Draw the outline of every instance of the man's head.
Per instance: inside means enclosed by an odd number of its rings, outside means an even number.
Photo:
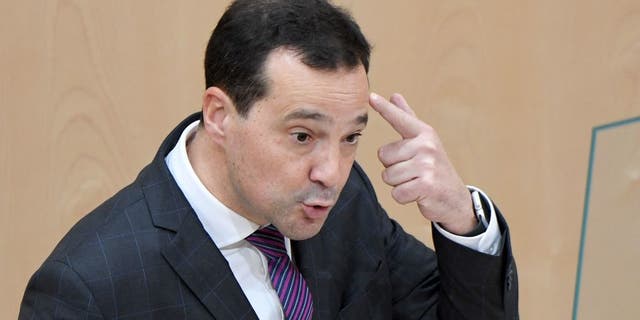
[[[336,70],[340,68],[354,68],[361,64],[368,73],[370,50],[370,45],[351,16],[343,10],[334,6],[326,0],[239,0],[232,3],[219,21],[210,38],[205,55],[205,79],[207,88],[214,86],[222,89],[231,97],[241,115],[246,115],[254,102],[267,94],[268,86],[264,73],[264,64],[269,54],[277,48],[285,47],[297,53],[305,65],[318,70]]]
[[[309,238],[318,233],[346,182],[354,159],[359,136],[366,126],[368,106],[368,88],[367,71],[369,55],[369,45],[357,26],[347,14],[320,0],[241,0],[233,3],[221,19],[208,46],[206,59],[207,89],[203,97],[202,126],[188,147],[189,157],[196,172],[207,188],[222,202],[236,212],[259,224],[273,223],[285,236],[298,240]]]

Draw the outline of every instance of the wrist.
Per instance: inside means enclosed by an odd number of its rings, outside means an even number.
[[[461,236],[470,237],[478,235],[486,231],[488,224],[488,218],[485,213],[483,200],[482,202],[479,189],[469,186],[469,190],[471,194],[471,198],[472,208],[474,213],[471,225],[474,226],[469,229],[469,224],[453,224],[439,223],[447,231]]]
[[[451,216],[456,218],[449,222],[440,222],[440,226],[447,231],[456,235],[465,235],[470,233],[474,231],[478,226],[478,221],[474,212],[474,208],[471,197],[467,197],[465,203],[459,213]]]

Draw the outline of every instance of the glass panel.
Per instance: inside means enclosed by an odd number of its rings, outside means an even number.
[[[640,319],[640,251],[640,117],[594,128],[593,133],[582,230],[582,234],[574,303],[573,319],[587,320],[594,319]]]

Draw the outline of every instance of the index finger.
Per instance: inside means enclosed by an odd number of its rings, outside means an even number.
[[[371,106],[404,138],[409,138],[417,136],[422,130],[423,124],[420,120],[416,118],[412,110],[401,95],[394,95],[391,100],[394,102],[389,101],[375,93],[371,93],[369,101]]]

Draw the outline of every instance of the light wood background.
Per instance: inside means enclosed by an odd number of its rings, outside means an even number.
[[[591,127],[640,114],[640,2],[631,0],[530,0],[404,0],[395,1],[345,0],[338,2],[350,9],[375,47],[370,75],[372,90],[387,96],[396,91],[404,93],[420,117],[436,128],[465,182],[483,187],[499,205],[510,223],[520,277],[520,306],[522,319],[570,319],[571,313],[591,131]],[[163,1],[0,0],[0,174],[0,319],[15,319],[26,281],[75,221],[133,179],[154,154],[162,139],[185,115],[198,110],[203,89],[202,58],[208,37],[228,1]],[[409,231],[429,243],[427,228],[414,206],[403,207],[394,203],[381,181],[375,151],[382,142],[394,140],[396,136],[378,117],[374,117],[358,155],[373,180],[384,205]]]

